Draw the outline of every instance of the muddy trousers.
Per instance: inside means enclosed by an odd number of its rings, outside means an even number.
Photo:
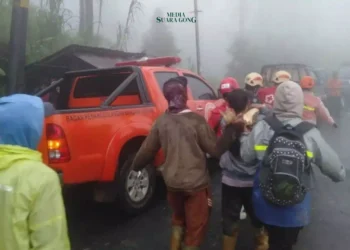
[[[233,231],[235,231],[238,227],[240,219],[240,213],[243,206],[247,214],[250,218],[252,224],[254,228],[262,228],[263,226],[256,217],[254,213],[252,201],[252,187],[245,187],[243,188],[239,187],[235,187],[229,186],[225,184],[222,184],[222,212],[223,234],[231,237]]]
[[[223,236],[223,250],[235,250],[239,232],[240,212],[243,205],[250,219],[252,224],[255,229],[255,246],[255,250],[268,250],[268,236],[265,230],[263,225],[256,217],[254,213],[252,201],[252,187],[234,187],[222,184],[222,214]]]
[[[173,233],[172,234],[172,243],[174,239],[176,247],[172,247],[171,249],[181,249],[177,247],[178,240],[180,241],[179,237],[181,229],[183,229],[181,240],[184,244],[185,249],[198,249],[201,244],[204,240],[207,229],[212,203],[211,196],[209,189],[205,189],[200,191],[194,192],[175,192],[169,191],[167,196],[169,204],[173,211],[172,218]]]
[[[265,225],[265,229],[266,228],[269,235],[269,250],[292,250],[297,240],[299,233],[302,228],[301,227],[291,228],[285,228],[267,225]]]

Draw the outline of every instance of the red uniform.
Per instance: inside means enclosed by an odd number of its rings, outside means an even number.
[[[259,89],[259,90],[257,94],[258,100],[259,98],[260,103],[265,104],[269,106],[272,106],[274,102],[274,97],[276,90],[277,87],[275,86],[272,87],[264,88]]]
[[[218,137],[222,135],[223,130],[222,117],[221,112],[225,112],[227,110],[228,106],[226,102],[223,102],[223,103],[212,110],[210,115],[208,121],[209,126],[216,132],[216,134]]]

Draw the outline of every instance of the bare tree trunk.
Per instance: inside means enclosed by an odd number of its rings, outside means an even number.
[[[102,12],[103,4],[103,0],[99,0],[99,11],[98,24],[97,31],[97,35],[99,35],[100,29],[100,28],[102,25]]]
[[[88,38],[91,38],[93,35],[93,26],[94,22],[93,15],[93,0],[85,0],[86,4],[85,21],[86,34]]]
[[[80,13],[79,28],[79,32],[81,35],[84,34],[85,30],[85,22],[86,24],[85,19],[86,15],[85,12],[86,14],[85,0],[80,0]]]

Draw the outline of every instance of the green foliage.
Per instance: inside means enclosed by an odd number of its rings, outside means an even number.
[[[105,39],[100,36],[96,35],[87,39],[83,34],[79,35],[73,32],[68,22],[73,16],[72,12],[62,7],[63,0],[42,0],[39,7],[32,4],[29,9],[27,39],[27,63],[31,63],[51,54],[71,44],[76,44],[92,46],[99,46]],[[10,37],[11,18],[12,8],[12,1],[8,0],[0,0],[0,14],[1,18],[0,25],[0,43],[8,44]]]
[[[155,56],[177,56],[180,52],[176,45],[174,37],[171,31],[168,27],[166,23],[157,23],[156,20],[157,17],[163,17],[164,13],[160,9],[156,9],[153,16],[150,30],[147,31],[144,37],[143,44],[143,48],[148,55]]]

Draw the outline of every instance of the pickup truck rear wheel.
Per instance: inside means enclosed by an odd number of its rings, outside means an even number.
[[[142,171],[138,172],[132,171],[131,168],[132,161],[135,155],[136,154],[132,154],[124,163],[121,168],[119,172],[118,185],[118,206],[121,206],[122,210],[129,214],[137,214],[147,209],[153,200],[154,195],[156,186],[156,174],[155,167],[151,164],[147,165]]]

